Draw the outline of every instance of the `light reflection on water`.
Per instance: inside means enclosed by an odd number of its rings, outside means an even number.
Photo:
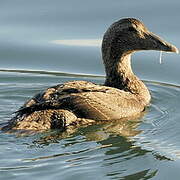
[[[97,47],[95,46],[100,47],[101,45],[101,39],[72,39],[70,40],[54,40],[50,42],[53,43],[62,45],[75,46],[92,46]]]

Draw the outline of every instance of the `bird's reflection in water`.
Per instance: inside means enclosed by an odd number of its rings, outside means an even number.
[[[65,131],[56,130],[52,130],[42,134],[38,140],[37,138],[34,142],[35,144],[48,145],[52,143],[57,143],[62,139],[63,139],[74,136],[78,136],[80,135],[85,137],[86,141],[95,141],[97,142],[102,141],[106,139],[110,136],[115,136],[117,135],[122,136],[128,139],[129,138],[138,134],[142,131],[137,129],[138,126],[141,122],[141,117],[144,116],[145,112],[144,112],[134,119],[129,120],[125,119],[116,120],[110,121],[99,121],[94,124],[90,125],[89,124],[79,128],[73,126]]]

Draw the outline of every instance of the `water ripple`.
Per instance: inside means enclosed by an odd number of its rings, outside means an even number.
[[[136,141],[135,145],[136,144],[140,145],[144,148],[148,150],[155,151],[170,158],[180,158],[179,154],[180,150],[180,144],[177,140],[179,136],[180,123],[179,121],[180,117],[179,110],[180,95],[179,97],[180,91],[180,87],[175,85],[170,85],[161,83],[157,83],[149,82],[148,85],[150,87],[152,94],[153,100],[152,98],[152,103],[149,108],[149,113],[145,116],[143,118],[143,122],[140,126],[139,129],[143,129],[142,133],[139,134],[135,137]]]
[[[96,171],[104,173],[104,179],[113,177],[119,179],[123,177],[129,178],[138,176],[147,177],[154,176],[158,172],[157,167],[160,162],[176,160],[180,158],[180,145],[179,141],[180,121],[179,107],[180,97],[180,86],[166,84],[155,82],[145,81],[152,93],[152,101],[150,105],[142,118],[137,121],[127,122],[114,122],[102,125],[91,126],[77,130],[75,133],[65,135],[58,132],[49,132],[23,137],[16,138],[15,135],[11,135],[0,133],[1,142],[0,145],[1,150],[0,155],[3,166],[0,167],[0,171],[7,173],[11,172],[15,174],[31,174],[31,177],[36,177],[41,174],[44,178],[50,176],[54,178],[61,177],[71,178],[72,174],[76,177],[86,177],[85,174],[97,174]],[[88,77],[81,74],[78,78],[73,74],[51,74],[46,73],[42,74],[38,72],[17,72],[2,72],[10,75],[2,78],[3,82],[0,83],[0,97],[1,103],[0,107],[1,117],[0,122],[7,122],[8,118],[12,112],[16,110],[27,99],[36,93],[45,88],[54,84],[68,80],[77,79],[91,79],[99,83],[103,83],[103,77],[96,77],[98,76]]]

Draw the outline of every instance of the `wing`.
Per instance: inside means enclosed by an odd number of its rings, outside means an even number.
[[[114,91],[114,89],[112,90],[108,90],[105,92],[86,92],[78,94],[72,94],[70,98],[67,101],[67,105],[71,105],[72,108],[75,113],[76,114],[80,117],[92,119],[103,120],[110,120],[124,118],[133,116],[138,114],[143,111],[144,107],[137,99],[137,98],[133,97],[130,93],[122,91],[121,93],[119,92]]]
[[[79,94],[84,92],[97,91],[101,91],[104,89],[99,86],[92,83],[84,81],[71,81],[73,82],[68,82],[64,84],[60,84],[49,88],[37,94],[26,102],[16,113],[23,113],[21,114],[33,112],[39,110],[47,109],[52,108],[60,108],[65,101],[71,97],[71,95],[75,94]]]
[[[17,113],[21,115],[23,114],[30,113],[41,110],[50,109],[67,109],[75,113],[77,117],[85,118],[102,120],[117,119],[128,117],[141,112],[145,108],[140,103],[135,96],[128,92],[122,91],[115,88],[97,85],[89,82],[83,81],[73,81],[64,84],[55,86],[47,89],[43,92],[38,94],[31,99],[26,103],[24,105]]]

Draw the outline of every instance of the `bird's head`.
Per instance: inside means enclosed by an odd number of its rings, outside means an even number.
[[[113,58],[118,58],[119,53],[120,54],[127,53],[127,54],[135,51],[144,50],[155,50],[160,51],[173,52],[177,53],[179,52],[177,48],[173,45],[167,42],[148,30],[144,24],[138,20],[133,18],[126,18],[118,21],[112,24],[106,32],[103,39],[102,47],[102,51],[105,56],[109,56]]]

